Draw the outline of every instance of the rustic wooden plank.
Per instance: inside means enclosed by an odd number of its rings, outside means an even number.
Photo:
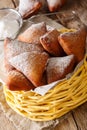
[[[77,125],[78,126],[78,130],[87,130],[87,101],[86,103],[77,108],[78,109],[73,110],[73,115]]]
[[[68,114],[66,118],[59,123],[55,128],[54,130],[77,130],[77,127],[73,118],[72,113]]]
[[[86,25],[87,25],[87,0],[79,0],[71,1],[73,0],[68,0],[66,5],[64,6],[62,6],[64,7],[60,9],[59,12],[63,11],[64,14],[61,18],[60,16],[60,21],[64,24],[65,21],[65,25],[68,26],[68,24],[70,24],[70,21],[66,20],[68,21],[66,23],[65,18],[66,16],[66,19],[69,19],[69,18],[66,13],[66,9],[67,10],[69,14],[73,11],[75,12],[82,22]],[[73,26],[72,19],[71,21],[71,25],[70,26],[72,27]],[[77,24],[76,22],[75,24]]]
[[[12,0],[13,4],[14,4],[15,8],[18,7],[19,3],[19,0]]]
[[[14,6],[11,0],[0,0],[0,8],[14,8]]]
[[[68,28],[78,28],[83,24],[79,17],[80,16],[75,15],[71,10],[69,11],[65,11],[57,13],[57,15],[56,15],[58,19],[62,25]]]

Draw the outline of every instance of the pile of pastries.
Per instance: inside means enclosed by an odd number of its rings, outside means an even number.
[[[67,74],[72,72],[75,66],[83,59],[85,54],[86,36],[86,31],[84,27],[82,27],[79,29],[74,31],[64,32],[58,31],[57,29],[53,28],[48,30],[47,26],[45,22],[40,22],[42,23],[33,24],[17,37],[18,38],[13,40],[7,37],[4,41],[4,62],[6,73],[6,79],[5,83],[8,88],[9,89],[13,91],[20,90],[25,90],[25,91],[36,88],[36,87],[49,84],[58,80],[65,78]]]
[[[61,7],[65,4],[67,0],[20,0],[19,5],[19,9],[18,10],[21,15],[22,15],[23,19],[28,18],[33,15],[37,13],[38,11],[44,7],[46,8],[47,7],[50,12],[58,11],[60,7]]]

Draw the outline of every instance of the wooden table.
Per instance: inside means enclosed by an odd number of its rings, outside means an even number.
[[[82,105],[69,113],[65,119],[61,122],[60,121],[60,125],[59,123],[54,130],[87,130],[87,103],[86,103]],[[87,10],[86,12],[87,6],[87,0],[78,0],[72,1],[74,0],[68,0],[67,4],[60,10],[75,10],[78,15],[83,23],[86,25],[87,25]],[[6,117],[0,107],[0,130],[16,130],[16,129],[13,123],[6,118]],[[18,0],[1,0],[0,3],[0,8],[4,7],[8,7],[15,8],[18,4]]]

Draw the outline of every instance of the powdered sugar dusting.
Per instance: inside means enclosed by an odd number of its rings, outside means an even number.
[[[83,30],[82,28],[73,32],[65,32],[60,35],[60,37],[64,38],[65,40],[65,36],[68,40],[69,38],[69,42],[70,40],[72,44],[72,40],[73,38],[73,43],[74,43],[78,42],[78,45],[80,40],[81,42],[81,40],[85,41],[84,38],[85,34],[86,36],[85,30]]]
[[[24,52],[29,52],[34,51],[43,52],[44,51],[43,47],[39,44],[31,44],[33,43],[29,44],[22,42],[20,42],[16,40],[12,40],[8,43],[7,42],[5,48],[6,46],[6,51],[9,58],[13,57]]]
[[[58,57],[50,58],[48,62],[47,69],[47,82],[50,83],[51,83],[58,80],[63,79],[66,75],[72,71],[74,66],[75,60],[74,59],[74,55],[70,55],[68,56],[62,57]]]
[[[45,69],[48,57],[48,54],[44,52],[42,53],[35,51],[31,51],[33,52],[26,52],[21,54],[14,57],[9,60],[12,66],[16,67],[15,68],[23,73],[35,86],[39,86],[37,84],[42,82],[42,76]]]
[[[52,68],[54,68],[58,73],[64,73],[65,68],[67,68],[67,67],[70,63],[74,57],[74,55],[70,55],[65,57],[60,57],[56,58],[58,57],[52,58],[50,58],[49,61],[49,66],[50,70]],[[56,68],[57,69],[55,69],[55,68]]]
[[[47,1],[50,7],[51,6],[52,7],[58,5],[59,4],[60,6],[62,2],[60,1],[62,0],[47,0]]]
[[[38,1],[36,0],[20,0],[19,7],[19,11],[21,15],[23,15],[34,7],[35,3],[36,5]]]
[[[30,43],[33,43],[37,44],[35,43],[40,43],[40,36],[44,35],[47,31],[45,22],[43,22],[36,24],[32,24],[28,29],[21,34],[20,34],[18,38],[21,42],[22,41]]]

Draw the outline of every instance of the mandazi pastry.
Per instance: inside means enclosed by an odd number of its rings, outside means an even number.
[[[49,55],[45,52],[41,53],[36,51],[31,51],[33,52],[26,52],[21,54],[14,57],[9,60],[11,65],[15,67],[18,71],[22,72],[34,85],[36,87],[43,85],[44,85],[44,82],[41,82],[45,80],[42,80],[44,72],[45,72],[47,61],[49,57]]]
[[[27,91],[35,88],[33,84],[20,72],[16,70],[13,70],[9,72],[8,71],[6,81],[6,85],[8,88],[9,89],[12,91],[18,91],[23,90]]]
[[[4,41],[4,50],[5,64],[6,71],[9,71],[14,69],[14,67],[10,65],[8,60],[11,58],[24,52],[29,52],[34,51],[43,52],[44,50],[45,49],[41,46],[43,45],[38,44],[34,44],[30,43],[32,44],[26,44],[28,43],[21,42],[15,39],[16,40],[9,39],[11,38],[6,38]]]
[[[79,62],[84,58],[85,52],[86,41],[86,37],[87,33],[84,27],[80,28],[80,29],[73,32],[68,32],[60,34],[60,36],[58,36],[58,39],[61,46],[64,50],[67,55],[74,54],[76,59],[77,63]]]
[[[54,56],[63,56],[64,52],[58,41],[58,36],[61,34],[55,29],[53,29],[49,31],[42,36],[40,37],[40,41],[45,50],[50,54]]]
[[[70,56],[60,57],[53,57],[48,60],[47,68],[46,73],[47,71],[47,80],[48,84],[61,79],[65,78],[65,77],[68,73],[72,72],[73,69],[75,64],[75,59],[74,55],[68,55]]]
[[[37,13],[40,8],[42,7],[42,2],[41,4],[40,0],[20,0],[19,5],[19,9],[18,10],[21,15],[22,15],[23,19],[28,18]]]
[[[26,30],[21,34],[18,36],[18,40],[23,42],[30,43],[34,43],[37,44],[35,43],[40,43],[40,36],[44,35],[47,31],[46,26],[47,25],[43,22],[37,24],[33,24]]]
[[[58,11],[58,9],[64,5],[67,0],[47,0],[48,7],[50,11],[51,12]]]
[[[9,38],[6,38],[4,42],[4,61],[6,72],[6,82],[5,80],[6,85],[10,90],[14,91],[18,91],[22,90],[27,91],[35,88],[41,86],[60,80],[66,77],[67,74],[72,72],[77,63],[83,59],[84,57],[85,52],[86,36],[86,31],[84,27],[80,28],[79,30],[67,31],[57,31],[56,29],[52,28],[48,30],[47,31],[47,26],[44,22],[36,24],[33,24],[26,30],[21,34],[17,37],[19,38],[13,40]]]

